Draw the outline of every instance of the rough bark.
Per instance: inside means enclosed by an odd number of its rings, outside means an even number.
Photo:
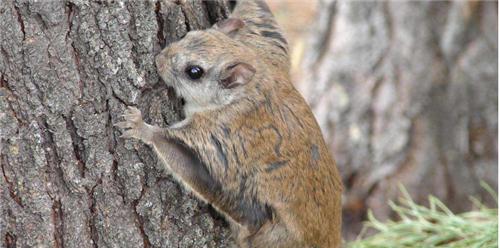
[[[154,57],[163,46],[182,37],[188,30],[206,28],[229,13],[224,1],[115,1],[24,1],[0,0],[0,123],[1,157],[0,196],[0,242],[3,247],[225,247],[230,242],[226,225],[207,205],[200,203],[174,183],[150,149],[140,143],[118,139],[120,132],[114,127],[126,105],[138,105],[149,122],[164,125],[178,120],[181,103],[159,78],[154,65]]]
[[[497,186],[497,132],[498,100],[497,77],[497,2],[456,1],[450,2],[399,1],[389,2],[339,2],[324,0],[320,2],[315,29],[311,36],[311,44],[304,61],[305,75],[300,85],[302,91],[312,106],[337,162],[345,183],[344,215],[345,231],[351,234],[356,232],[367,208],[371,208],[379,218],[391,216],[386,202],[398,196],[398,183],[402,183],[419,202],[424,202],[430,193],[444,200],[453,210],[463,210],[470,207],[468,196],[475,195],[490,200],[479,185],[480,179]]]

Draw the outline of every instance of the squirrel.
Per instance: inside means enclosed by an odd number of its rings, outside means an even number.
[[[238,247],[341,247],[341,203],[342,185],[336,165],[328,150],[319,127],[307,103],[290,82],[288,46],[266,3],[262,1],[238,1],[230,17],[205,30],[188,32],[185,37],[162,50],[156,57],[157,71],[167,85],[171,86],[185,102],[184,109],[185,119],[165,129],[144,122],[140,110],[129,106],[124,115],[125,120],[115,125],[124,130],[121,137],[138,139],[152,147],[176,180],[202,200],[212,205],[229,223]]]

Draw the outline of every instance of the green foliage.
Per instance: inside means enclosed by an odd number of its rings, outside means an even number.
[[[429,207],[425,207],[417,204],[412,200],[405,189],[400,187],[403,195],[398,204],[391,202],[388,204],[399,216],[401,220],[393,221],[381,222],[375,218],[371,212],[368,213],[368,221],[365,225],[365,228],[373,228],[378,232],[374,235],[363,239],[359,239],[346,245],[349,248],[415,247],[460,248],[488,248],[498,247],[498,208],[489,208],[480,203],[477,199],[472,199],[476,210],[460,214],[454,214],[439,200],[431,195],[429,198]],[[482,186],[492,195],[498,204],[497,194],[487,184],[482,183]]]

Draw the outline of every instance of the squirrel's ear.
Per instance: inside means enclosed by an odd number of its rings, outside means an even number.
[[[227,18],[229,19],[222,20],[215,24],[215,28],[220,31],[224,33],[229,35],[230,34],[237,31],[245,26],[245,24],[241,19],[235,18]]]
[[[245,63],[239,62],[240,63],[233,64],[227,67],[223,73],[220,81],[223,88],[229,89],[237,87],[245,84],[251,81],[256,71],[254,67],[250,65]]]

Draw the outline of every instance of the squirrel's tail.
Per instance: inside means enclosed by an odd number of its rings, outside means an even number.
[[[264,0],[239,0],[235,1],[233,0],[229,2],[232,12],[231,16],[243,20],[250,29],[264,37],[268,38],[271,42],[280,48],[286,54],[288,54],[288,44],[281,30],[277,24],[273,15],[271,11],[268,6]]]

